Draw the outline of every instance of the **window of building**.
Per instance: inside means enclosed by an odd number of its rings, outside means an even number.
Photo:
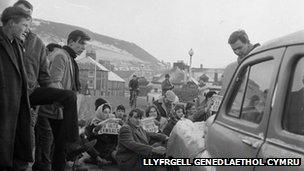
[[[304,58],[299,59],[293,68],[295,68],[290,79],[290,83],[288,92],[287,96],[287,100],[284,113],[282,122],[283,128],[284,129],[290,132],[297,134],[304,135]]]

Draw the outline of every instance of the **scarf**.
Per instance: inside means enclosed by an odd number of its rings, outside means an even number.
[[[75,78],[74,76],[74,79],[73,86],[72,90],[76,91],[80,91],[81,87],[81,85],[79,79],[79,70],[76,60],[75,62],[75,57],[76,59],[77,55],[73,49],[72,49],[68,46],[63,46],[63,49],[67,51],[71,58],[72,62],[72,64]]]

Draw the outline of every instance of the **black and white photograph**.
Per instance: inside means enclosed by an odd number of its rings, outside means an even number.
[[[304,171],[304,29],[303,0],[216,0],[212,1],[204,0],[0,0],[0,171]]]

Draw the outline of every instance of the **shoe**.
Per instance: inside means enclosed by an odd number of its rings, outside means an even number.
[[[86,151],[87,151],[92,148],[96,144],[97,140],[93,140],[89,142],[83,144],[77,141],[77,142],[69,144],[67,144],[68,151],[67,156],[67,160],[69,161],[73,161],[81,154]]]

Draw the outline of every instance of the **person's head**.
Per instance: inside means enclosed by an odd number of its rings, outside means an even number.
[[[96,112],[97,119],[98,118],[102,120],[105,120],[109,118],[110,118],[111,114],[111,108],[109,104],[106,103],[98,107],[97,111]]]
[[[194,115],[197,111],[196,112],[196,107],[194,103],[192,102],[187,102],[186,106],[185,110],[186,108],[186,112],[185,117],[188,118]]]
[[[138,76],[134,75],[132,77],[133,80],[137,79],[137,77]]]
[[[214,91],[210,91],[206,93],[205,98],[207,100],[208,100],[213,97],[214,93],[215,94],[217,93]]]
[[[122,105],[118,105],[116,109],[116,117],[118,118],[122,118],[122,120],[125,116],[125,107]]]
[[[129,114],[129,122],[135,126],[138,127],[140,126],[141,118],[142,120],[143,114],[144,112],[140,109],[136,108],[136,109],[131,110]]]
[[[174,108],[174,114],[177,119],[181,119],[184,115],[185,114],[185,110],[184,105],[180,104],[177,104]]]
[[[91,38],[84,32],[80,30],[74,30],[68,35],[67,44],[71,49],[73,49],[76,54],[79,55],[85,50],[85,47],[87,43]]]
[[[46,47],[46,55],[48,55],[56,49],[58,49],[62,48],[61,45],[54,43],[49,43]]]
[[[160,120],[161,117],[159,112],[156,106],[155,105],[151,105],[147,107],[146,112],[146,117],[152,117],[158,120]]]
[[[24,41],[29,30],[29,27],[31,19],[31,15],[27,12],[21,8],[17,7],[7,7],[3,12],[1,16],[1,21],[3,25],[3,27],[7,29],[8,31],[9,36],[18,38],[19,39]]]
[[[29,13],[30,13],[30,15],[32,14],[33,10],[33,5],[27,1],[25,0],[17,0],[19,1],[15,2],[13,6],[16,7],[17,7],[21,8]]]
[[[99,98],[95,100],[95,112],[98,108],[98,107],[108,102],[106,100],[102,98]]]
[[[164,102],[167,104],[171,104],[176,101],[176,97],[177,98],[174,92],[170,90],[169,90],[165,93],[164,98]]]
[[[247,106],[254,107],[258,105],[260,101],[260,97],[257,95],[253,95],[250,99],[249,105]]]
[[[230,45],[234,53],[240,58],[242,58],[246,56],[250,51],[252,47],[252,44],[251,44],[249,39],[248,36],[244,30],[239,30],[234,32],[229,36],[228,42]]]
[[[170,79],[170,75],[168,74],[166,74],[165,77],[165,79]]]

